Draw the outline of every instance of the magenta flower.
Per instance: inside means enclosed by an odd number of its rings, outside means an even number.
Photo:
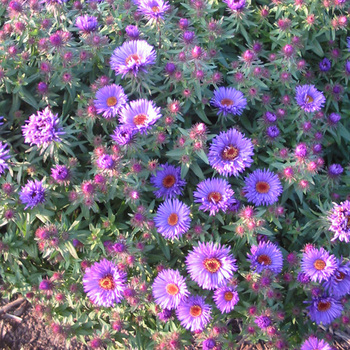
[[[126,274],[122,271],[118,270],[117,266],[112,262],[104,259],[99,262],[95,262],[91,267],[86,269],[83,281],[84,291],[92,302],[99,306],[110,307],[116,306],[114,304],[120,303],[123,298],[123,293],[126,287]]]

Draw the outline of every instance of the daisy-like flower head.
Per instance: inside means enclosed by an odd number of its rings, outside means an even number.
[[[350,294],[350,268],[349,263],[342,264],[342,259],[337,259],[337,268],[333,275],[330,276],[328,280],[323,283],[323,287],[327,290],[329,294],[337,298]]]
[[[164,237],[168,239],[173,239],[181,237],[185,233],[189,230],[191,221],[190,216],[190,208],[186,205],[177,199],[169,199],[162,203],[159,207],[156,215],[154,219],[155,225],[159,233]]]
[[[7,161],[10,157],[9,153],[9,149],[7,149],[8,145],[9,144],[4,143],[4,145],[0,140],[0,175],[2,175],[4,173],[5,169],[8,169],[8,166]]]
[[[191,331],[200,331],[204,329],[211,319],[211,306],[205,303],[203,296],[189,296],[188,298],[181,302],[176,310],[176,314],[183,327]]]
[[[59,125],[60,121],[57,113],[55,116],[47,106],[42,112],[40,111],[36,114],[31,115],[27,121],[26,120],[26,125],[22,126],[22,132],[25,139],[24,143],[28,143],[31,145],[43,146],[45,148],[54,141],[59,142],[61,141],[60,135],[66,134]]]
[[[241,115],[247,104],[247,101],[242,92],[239,91],[233,88],[220,87],[214,91],[214,95],[210,102],[214,107],[218,108],[218,115],[222,114],[224,117],[228,114],[237,115]]]
[[[81,16],[77,17],[75,25],[82,31],[85,33],[90,33],[96,31],[98,27],[98,21],[96,17],[92,16],[84,15],[86,16]]]
[[[254,321],[258,326],[260,329],[264,330],[268,328],[272,323],[272,321],[270,317],[265,315],[259,315]]]
[[[295,98],[297,103],[305,112],[309,113],[321,110],[326,100],[326,99],[323,94],[323,93],[317,90],[314,85],[303,85],[301,86],[297,86],[296,89],[296,94]]]
[[[160,107],[156,107],[155,103],[153,101],[149,101],[145,99],[141,99],[132,101],[127,105],[121,109],[120,114],[120,122],[124,125],[141,133],[146,133],[158,119],[162,117],[160,111]]]
[[[181,301],[188,296],[189,293],[186,285],[185,280],[180,274],[178,270],[173,270],[170,269],[161,271],[154,281],[152,286],[152,290],[155,301],[160,306],[165,309],[176,309]]]
[[[323,297],[313,298],[311,302],[310,301],[311,305],[307,307],[309,313],[310,319],[318,325],[321,323],[324,325],[327,325],[333,322],[337,318],[341,316],[343,310],[343,306],[339,300],[329,296],[321,296]]]
[[[158,189],[154,193],[157,198],[169,199],[177,196],[182,195],[184,186],[186,185],[186,181],[181,178],[181,168],[170,165],[167,163],[161,166],[161,170],[158,170],[155,175],[151,177],[150,181],[153,186]]]
[[[283,188],[279,179],[276,174],[267,169],[257,169],[251,174],[245,178],[245,187],[242,189],[245,193],[246,198],[257,206],[263,205],[266,206],[271,205],[278,201],[278,197],[282,194]]]
[[[68,168],[64,165],[55,165],[55,167],[51,168],[51,175],[52,177],[57,183],[62,184],[67,183],[69,180],[70,176],[70,172]]]
[[[304,273],[309,276],[312,281],[316,282],[320,282],[328,280],[335,273],[337,269],[337,263],[335,255],[330,255],[323,247],[319,249],[312,247],[303,253],[301,264],[301,268]]]
[[[225,285],[230,278],[232,278],[233,274],[238,268],[236,264],[236,260],[233,255],[230,254],[230,249],[219,244],[215,244],[212,242],[201,243],[189,253],[186,259],[187,270],[191,277],[191,279],[198,283],[198,285],[204,289],[212,290]]]
[[[223,2],[225,2],[230,10],[234,12],[238,12],[243,10],[246,4],[246,1],[244,0],[223,0]]]
[[[155,64],[156,56],[153,46],[149,45],[145,40],[126,41],[122,46],[116,48],[113,53],[110,62],[111,68],[116,71],[116,75],[122,75],[123,79],[127,73],[131,73],[136,77],[140,71],[147,73],[147,69],[146,68],[148,65]]]
[[[218,309],[223,313],[228,313],[233,310],[236,304],[237,304],[239,300],[239,296],[234,286],[224,286],[215,290],[213,298]]]
[[[230,184],[226,180],[222,179],[217,179],[207,179],[201,182],[197,185],[197,189],[194,193],[194,203],[201,203],[199,209],[205,211],[209,211],[210,215],[214,215],[221,210],[225,212],[231,204],[232,205],[235,201],[233,196],[234,192],[231,188]]]
[[[331,212],[328,218],[331,224],[329,230],[335,233],[332,241],[339,239],[339,241],[344,241],[349,244],[350,238],[350,201],[347,200],[339,204],[334,204]]]
[[[243,137],[245,135],[233,128],[221,133],[213,139],[209,149],[208,158],[210,164],[220,175],[227,176],[238,176],[240,172],[243,172],[246,167],[250,167],[253,161],[252,157],[254,153],[254,147],[250,139]]]
[[[26,185],[22,187],[22,188],[19,194],[19,197],[22,203],[26,205],[24,209],[26,209],[30,207],[32,209],[36,206],[40,204],[45,202],[46,189],[43,185],[42,181],[35,180],[33,181],[28,181]]]
[[[137,4],[139,12],[140,12],[147,18],[152,21],[159,21],[160,19],[164,19],[164,16],[167,11],[169,11],[170,7],[169,3],[167,1],[159,0],[137,0]]]
[[[323,350],[332,350],[328,343],[327,344],[324,340],[320,340],[318,339],[314,336],[310,336],[307,340],[305,340],[301,346],[300,350],[316,350],[314,349]]]
[[[120,303],[123,298],[123,293],[126,287],[126,273],[118,270],[117,266],[113,262],[106,259],[104,259],[99,262],[95,262],[91,267],[86,269],[83,279],[83,283],[84,291],[92,302],[99,306],[108,307],[113,307],[115,304]]]
[[[113,169],[114,165],[115,164],[113,159],[112,156],[111,156],[107,154],[103,154],[98,158],[96,162],[98,167],[101,169],[105,170],[109,169]]]
[[[260,242],[257,246],[253,245],[251,248],[251,254],[247,254],[248,259],[251,263],[251,268],[255,269],[256,273],[260,273],[264,270],[269,270],[276,274],[281,273],[283,266],[283,258],[282,253],[279,247],[272,242],[268,241],[269,242]]]
[[[113,84],[111,85],[105,86],[100,89],[96,92],[96,98],[94,101],[94,105],[98,114],[102,114],[103,118],[110,119],[116,117],[119,110],[122,106],[126,104],[128,99],[124,92],[123,88],[119,85]]]
[[[118,126],[117,126],[115,130],[113,135],[111,135],[111,137],[118,145],[122,146],[127,145],[133,142],[134,138],[134,137],[137,133],[138,132],[134,129],[128,126],[122,125]]]

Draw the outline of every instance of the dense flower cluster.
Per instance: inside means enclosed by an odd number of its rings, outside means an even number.
[[[190,346],[204,350],[237,348],[240,340],[261,341],[275,349],[329,350],[336,345],[329,330],[346,331],[350,322],[350,261],[348,247],[350,240],[349,150],[350,136],[349,99],[350,59],[349,14],[345,0],[307,2],[302,0],[262,2],[239,0],[208,1],[112,0],[69,1],[65,0],[2,1],[0,7],[0,254],[1,294],[7,299],[20,292],[32,302],[37,313],[47,319],[54,334],[68,341],[74,337],[94,349],[178,349]]]

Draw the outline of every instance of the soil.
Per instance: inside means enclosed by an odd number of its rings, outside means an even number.
[[[71,345],[67,347],[64,339],[54,334],[49,326],[34,310],[29,302],[25,300],[4,313],[0,314],[0,349],[9,350],[89,350],[89,347],[73,339]],[[348,334],[343,333],[339,334],[333,334],[334,340],[333,346],[337,349],[342,350],[350,350],[350,338]],[[245,343],[237,346],[237,350],[269,350],[269,347],[262,343],[255,345]],[[231,325],[233,333],[240,333],[240,323],[234,319]],[[4,306],[8,303],[0,299],[0,308]],[[193,347],[186,350],[200,350]]]

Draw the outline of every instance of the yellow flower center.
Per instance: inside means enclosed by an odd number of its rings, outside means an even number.
[[[222,195],[218,192],[216,191],[212,191],[214,192],[210,192],[207,198],[209,202],[213,202],[217,203],[222,199]]]
[[[239,155],[239,151],[238,148],[237,148],[232,145],[230,145],[226,147],[225,148],[222,152],[221,155],[224,160],[228,160],[232,161],[233,160]]]
[[[178,223],[178,215],[175,213],[171,213],[168,218],[167,221],[169,225],[174,226]]]
[[[190,315],[193,317],[199,317],[202,313],[202,308],[198,305],[194,305],[190,307]]]
[[[100,279],[99,282],[98,281],[100,287],[105,290],[111,290],[115,288],[115,284],[114,281],[113,276],[109,274],[109,275],[106,276]]]
[[[170,284],[167,284],[166,288],[166,292],[170,295],[174,296],[178,294],[179,293],[179,289],[177,285],[173,283],[168,283]]]
[[[109,97],[107,98],[107,102],[106,102],[108,107],[111,107],[116,105],[117,103],[118,102],[116,97],[112,96],[113,97]]]
[[[328,300],[327,302],[320,301],[317,306],[318,311],[319,311],[323,312],[328,310],[329,308],[330,310],[331,304]]]
[[[224,299],[227,301],[231,301],[233,298],[233,293],[230,291],[228,291],[224,293]]]
[[[262,265],[267,265],[267,266],[271,265],[272,262],[270,257],[269,256],[265,254],[262,254],[258,256],[257,261]]]
[[[203,262],[204,268],[211,273],[215,273],[219,270],[221,266],[221,261],[216,258],[206,258]]]
[[[137,125],[144,125],[147,119],[147,115],[141,113],[141,114],[136,115],[133,119],[134,124]]]
[[[270,186],[267,182],[263,181],[260,181],[256,183],[256,191],[259,193],[264,194],[268,192],[270,188]]]
[[[173,186],[175,184],[176,180],[174,176],[172,175],[168,175],[166,176],[165,176],[162,182],[163,186],[167,188],[169,188]]]
[[[125,61],[126,65],[127,65],[132,61],[137,62],[135,63],[140,63],[141,59],[141,58],[138,54],[134,53],[136,54],[132,54],[127,57]]]
[[[319,270],[319,271],[324,269],[326,267],[326,263],[321,259],[317,259],[314,263],[314,267],[318,270]]]
[[[234,104],[234,101],[231,99],[227,98],[223,98],[220,102],[222,105],[226,106],[230,106]]]

